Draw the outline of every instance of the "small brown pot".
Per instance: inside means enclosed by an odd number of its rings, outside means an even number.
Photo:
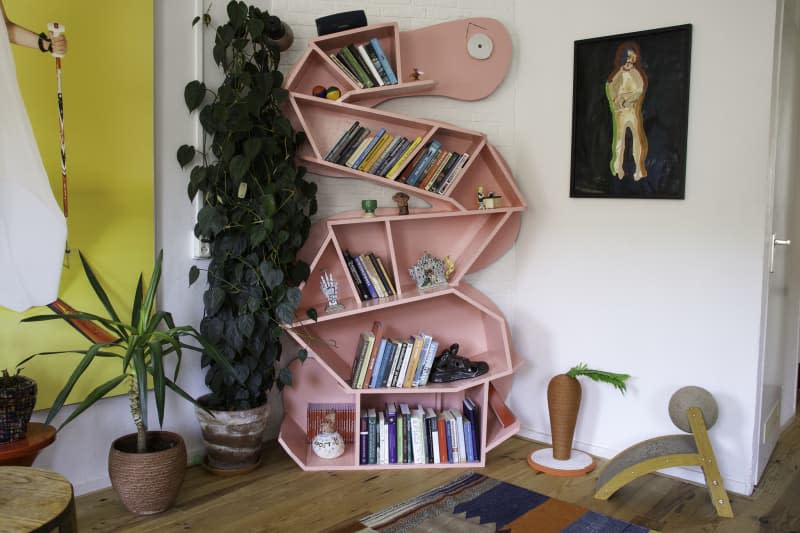
[[[160,513],[170,508],[175,501],[184,478],[187,462],[186,446],[181,436],[175,433],[162,431],[149,431],[147,435],[148,449],[156,449],[157,451],[136,454],[136,433],[126,435],[115,440],[110,449],[108,462],[109,474],[112,485],[124,506],[132,513],[143,515]]]
[[[260,463],[263,444],[263,437],[270,409],[270,403],[249,410],[233,411],[206,410],[198,406],[194,409],[200,425],[207,455],[204,465],[208,470],[218,474],[227,475],[244,473],[255,469]],[[200,397],[197,402],[202,406],[205,397]]]
[[[553,377],[549,382],[547,392],[550,423],[553,442],[553,457],[558,460],[570,460],[574,432],[581,399],[581,386],[578,380],[562,373]]]

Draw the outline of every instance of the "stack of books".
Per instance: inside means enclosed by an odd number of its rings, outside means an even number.
[[[412,410],[407,403],[388,402],[384,411],[373,408],[362,409],[360,415],[359,464],[435,464],[481,462],[480,418],[479,407],[471,398],[465,397],[463,401],[463,412],[456,409],[447,409],[436,412],[433,408],[420,406]]]
[[[355,389],[376,388],[405,388],[425,386],[428,382],[433,364],[439,347],[439,342],[423,332],[410,336],[406,339],[384,338],[382,323],[375,321],[372,331],[364,331],[360,336],[353,362],[351,373],[351,387]]]
[[[339,138],[326,155],[325,160],[368,173],[391,179],[396,179],[404,163],[421,142],[421,136],[411,140],[405,137],[390,135],[385,128],[381,128],[373,134],[370,128],[362,125],[359,121],[355,121]]]
[[[405,168],[397,181],[443,195],[447,191],[470,157],[468,153],[461,153],[444,150],[438,140],[432,140],[424,149],[419,151],[415,157]]]
[[[398,80],[394,71],[377,38],[373,38],[368,42],[361,44],[349,44],[338,51],[328,55],[334,63],[358,88],[369,88],[397,84]]]
[[[346,248],[343,252],[343,257],[347,265],[348,270],[355,285],[361,301],[365,301],[397,295],[392,277],[380,257],[371,252],[353,256]]]

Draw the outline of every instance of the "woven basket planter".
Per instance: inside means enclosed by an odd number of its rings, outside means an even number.
[[[14,385],[0,388],[0,443],[9,443],[25,438],[28,424],[36,402],[37,390],[37,383],[29,378],[19,375],[12,378]]]
[[[558,460],[570,460],[574,433],[581,399],[581,386],[578,380],[565,374],[560,374],[553,377],[548,384],[547,394],[549,414],[553,444],[553,457]]]
[[[209,471],[223,475],[246,473],[256,468],[260,463],[264,436],[271,404],[267,403],[257,408],[239,411],[231,411],[205,410],[198,406],[194,409],[199,422],[207,454],[204,465]],[[205,397],[200,397],[197,402],[202,405]]]
[[[112,485],[124,506],[132,513],[143,515],[160,513],[171,507],[175,501],[184,478],[187,462],[186,446],[181,436],[175,433],[160,431],[152,431],[147,434],[148,448],[165,448],[158,451],[139,454],[135,453],[137,435],[133,433],[119,438],[113,442],[109,453],[108,466]]]

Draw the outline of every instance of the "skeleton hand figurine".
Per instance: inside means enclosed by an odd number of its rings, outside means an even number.
[[[344,309],[344,306],[338,303],[337,299],[338,295],[338,284],[337,282],[328,271],[323,271],[320,280],[321,291],[328,301],[328,304],[325,309],[326,314]]]

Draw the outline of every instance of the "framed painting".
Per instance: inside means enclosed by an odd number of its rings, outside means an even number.
[[[683,199],[685,188],[691,45],[692,27],[688,24],[677,26],[575,41],[570,197]]]

